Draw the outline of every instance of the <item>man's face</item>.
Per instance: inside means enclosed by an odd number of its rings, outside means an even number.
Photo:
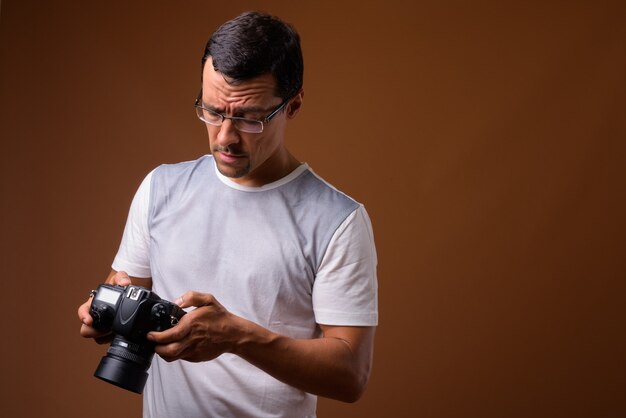
[[[237,131],[230,119],[225,119],[221,126],[206,125],[208,131],[210,148],[218,169],[222,174],[243,185],[259,186],[283,176],[284,164],[289,155],[284,145],[284,137],[287,117],[293,117],[292,108],[288,105],[289,110],[281,111],[268,123],[264,123],[263,133],[249,133]],[[262,120],[282,103],[282,99],[275,94],[276,83],[272,75],[267,74],[242,82],[230,84],[221,73],[214,71],[210,56],[204,67],[203,73],[202,106],[227,116],[233,116],[251,119]]]

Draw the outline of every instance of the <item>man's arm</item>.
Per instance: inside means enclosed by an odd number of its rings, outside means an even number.
[[[324,337],[310,340],[298,340],[278,335],[262,329],[250,333],[250,337],[234,352],[283,382],[314,394],[347,402],[355,402],[361,397],[368,383],[371,370],[375,327],[361,327],[320,325]]]
[[[148,338],[157,343],[156,352],[167,361],[182,359],[195,362],[211,360],[226,352],[238,355],[257,367],[285,383],[310,393],[347,402],[354,402],[360,398],[368,382],[371,369],[375,327],[362,327],[321,325],[323,337],[315,339],[294,339],[274,333],[254,323],[229,312],[209,293],[189,292],[175,302],[183,308],[193,306],[198,307],[183,317],[177,326],[165,331],[148,333]]]
[[[88,338],[94,338],[99,344],[110,342],[110,333],[104,333],[93,328],[92,327],[93,320],[89,312],[89,310],[91,303],[91,296],[89,299],[78,308],[78,317],[82,324],[80,331],[81,336]],[[112,270],[105,281],[105,283],[110,284],[124,286],[132,284],[144,287],[150,289],[152,286],[152,278],[146,278],[130,277],[124,272],[119,272]]]

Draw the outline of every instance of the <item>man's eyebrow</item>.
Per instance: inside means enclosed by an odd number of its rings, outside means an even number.
[[[259,113],[265,113],[271,110],[261,106],[245,106],[236,108],[234,114]],[[203,107],[218,113],[224,113],[224,108],[218,108],[207,103],[201,102]]]
[[[200,103],[202,107],[216,112],[221,113],[223,110],[209,104],[203,101],[200,102]]]

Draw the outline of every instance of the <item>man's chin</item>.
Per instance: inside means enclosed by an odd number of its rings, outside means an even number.
[[[224,176],[232,179],[236,179],[241,178],[248,174],[249,170],[248,167],[242,168],[236,168],[217,163],[216,166],[219,172]]]

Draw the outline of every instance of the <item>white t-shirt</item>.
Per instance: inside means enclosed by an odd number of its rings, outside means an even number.
[[[370,221],[364,207],[325,183],[305,163],[282,179],[259,188],[242,186],[223,176],[216,169],[212,157],[205,156],[196,161],[159,167],[144,179],[132,202],[121,245],[112,267],[136,277],[152,277],[154,291],[164,299],[173,300],[188,290],[211,292],[228,310],[279,333],[296,338],[314,338],[320,335],[318,324],[356,326],[374,326],[378,320],[377,305],[376,254]],[[169,364],[155,356],[144,396],[144,417],[174,416],[314,416],[316,398],[280,382],[236,356],[224,354],[213,361],[202,363],[174,362]]]

